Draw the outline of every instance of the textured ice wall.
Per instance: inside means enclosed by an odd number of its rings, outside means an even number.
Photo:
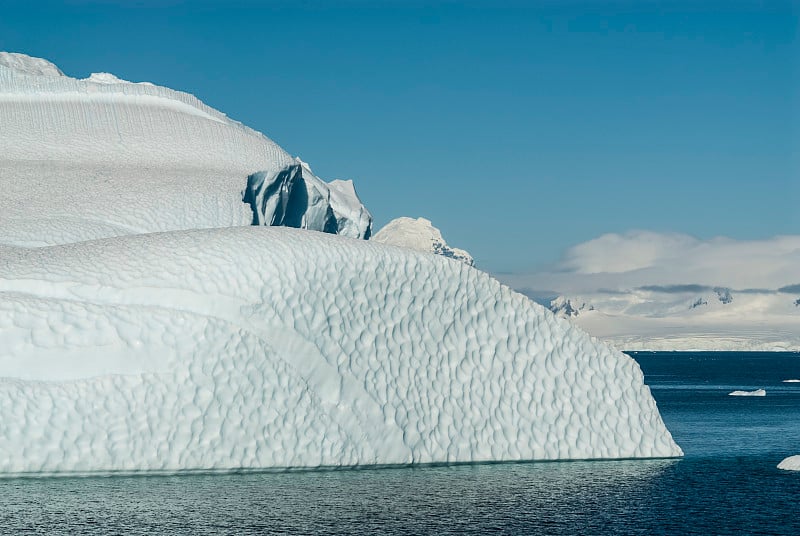
[[[0,473],[222,469],[503,460],[657,457],[682,455],[662,421],[638,365],[481,272],[440,257],[317,233],[283,228],[242,227],[133,236],[38,249],[0,248]]]

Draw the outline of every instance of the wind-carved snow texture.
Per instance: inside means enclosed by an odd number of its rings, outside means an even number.
[[[391,221],[382,228],[373,236],[372,240],[378,243],[403,247],[420,251],[428,252],[461,261],[470,266],[474,266],[474,259],[467,251],[448,246],[438,228],[434,227],[430,221],[424,218],[417,218],[401,217]]]
[[[343,186],[340,181],[328,184],[313,175],[312,171],[264,135],[226,117],[189,94],[150,84],[125,82],[107,73],[96,73],[84,81],[67,77],[48,61],[17,54],[0,54],[0,215],[1,244],[31,247],[138,233],[252,224],[255,215],[244,200],[249,176],[260,172],[266,175],[294,174],[302,168],[300,187],[290,201],[299,202],[305,197],[316,206],[290,206],[292,214],[307,213],[298,226],[323,231],[328,221],[315,216],[332,211],[338,233],[355,238],[369,238],[372,219],[351,186]],[[260,215],[262,220],[273,220],[273,214]]]
[[[664,425],[638,365],[631,358],[599,342],[478,270],[434,255],[290,228],[242,227],[131,236],[35,249],[3,247],[0,275],[0,474],[112,471],[161,471],[524,460],[669,457],[683,454]]]

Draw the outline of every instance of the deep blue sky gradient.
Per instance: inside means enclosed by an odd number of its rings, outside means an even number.
[[[106,70],[131,81],[145,80],[193,93],[208,104],[262,132],[309,163],[322,179],[351,178],[379,226],[400,215],[429,217],[452,245],[470,250],[481,267],[494,271],[525,271],[556,260],[564,248],[604,233],[640,229],[684,232],[703,238],[719,235],[748,239],[800,232],[800,162],[798,149],[800,51],[797,2],[598,2],[594,1],[490,2],[185,2],[174,1],[2,2],[0,13],[0,49],[48,58],[73,77]]]

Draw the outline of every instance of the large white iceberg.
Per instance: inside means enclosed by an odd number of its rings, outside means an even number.
[[[312,232],[283,228],[242,227],[130,236],[40,249],[4,248],[0,272],[0,473],[215,469],[514,460],[668,457],[682,455],[665,427],[638,365],[630,358],[602,344],[476,269],[435,256]]]
[[[664,425],[638,364],[477,270],[434,255],[307,230],[249,225],[285,225],[367,239],[372,220],[349,181],[322,182],[304,164],[258,133],[232,121],[188,94],[102,75],[75,81],[44,60],[0,54],[0,356],[0,474],[215,470],[472,461],[670,457],[683,454]]]

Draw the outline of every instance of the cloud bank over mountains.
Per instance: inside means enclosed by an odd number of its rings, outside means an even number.
[[[693,286],[710,288],[723,287],[740,290],[754,290],[793,292],[800,289],[800,235],[779,236],[762,240],[739,240],[723,237],[702,240],[683,234],[646,231],[632,231],[622,234],[607,234],[569,248],[564,254],[561,261],[551,270],[530,274],[507,274],[499,277],[516,288],[549,289],[561,292],[610,291],[624,291],[642,287],[655,291],[658,286],[662,292],[691,291]]]
[[[722,237],[702,240],[684,234],[633,231],[623,234],[606,234],[568,249],[551,270],[528,274],[497,274],[499,279],[560,315],[568,318],[592,334],[626,349],[683,350],[694,349],[723,350],[800,350],[800,235],[781,236],[760,240],[738,240]]]

